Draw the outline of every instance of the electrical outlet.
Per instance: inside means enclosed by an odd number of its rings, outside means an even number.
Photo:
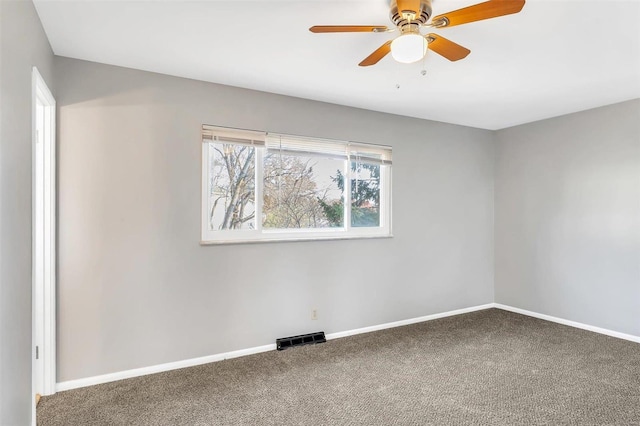
[[[313,320],[317,320],[318,319],[317,310],[318,309],[312,309],[311,315],[311,319]]]

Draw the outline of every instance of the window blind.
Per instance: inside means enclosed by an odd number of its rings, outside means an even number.
[[[254,146],[265,146],[265,133],[246,130],[232,129],[207,125],[202,125],[202,139],[203,143],[215,142]]]
[[[282,154],[314,156],[319,156],[345,160],[359,161],[367,163],[392,165],[392,148],[388,146],[348,142],[333,140],[319,139],[268,133],[266,137],[266,148],[273,152],[278,152]]]
[[[392,148],[388,146],[353,143],[349,143],[349,154],[352,161],[356,161],[373,164],[392,165]]]
[[[268,133],[266,139],[266,146],[268,151],[289,155],[319,156],[329,158],[344,160],[348,159],[348,143],[340,141],[301,137],[278,134]]]

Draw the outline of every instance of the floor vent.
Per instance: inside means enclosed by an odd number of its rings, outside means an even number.
[[[283,338],[279,338],[276,340],[277,350],[283,350],[294,346],[298,346],[312,344],[322,343],[326,342],[325,333],[323,332],[317,332],[308,334],[289,337]]]

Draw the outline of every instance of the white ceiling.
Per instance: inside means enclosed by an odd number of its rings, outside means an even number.
[[[488,129],[497,129],[640,97],[640,1],[636,0],[529,0],[519,14],[433,31],[470,49],[472,54],[459,62],[449,62],[431,51],[423,63],[397,64],[389,55],[375,66],[364,68],[356,65],[394,34],[355,33],[349,34],[312,34],[307,29],[313,25],[390,25],[387,0],[217,1],[33,0],[55,54],[92,61],[374,110]],[[433,0],[433,16],[483,1],[481,0]],[[424,67],[428,71],[424,77],[420,72]]]

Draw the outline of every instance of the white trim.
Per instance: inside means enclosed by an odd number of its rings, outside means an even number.
[[[43,189],[44,193],[43,208],[46,213],[44,219],[48,221],[44,224],[43,261],[43,276],[44,284],[42,292],[35,292],[36,278],[40,274],[36,269],[36,258],[34,249],[32,266],[33,288],[33,310],[32,314],[33,326],[33,364],[35,364],[35,345],[40,346],[40,356],[42,360],[42,381],[37,390],[44,395],[50,395],[55,393],[56,376],[56,315],[55,311],[56,261],[55,245],[56,237],[56,143],[56,102],[37,68],[33,66],[32,73],[32,181],[33,228],[32,243],[34,248],[39,247],[36,243],[35,223],[36,189],[36,149],[38,135],[36,131],[36,115],[38,102],[43,103],[45,110],[45,121],[46,143],[42,148],[42,154],[44,159],[43,172],[45,185]],[[40,342],[35,341],[35,332],[36,318],[42,322],[42,333]]]
[[[548,321],[581,329],[601,334],[626,340],[638,343],[640,343],[640,336],[633,335],[615,331],[590,325],[539,313],[534,312],[497,303],[492,303],[493,307],[504,310],[532,317]]]
[[[261,184],[255,184],[255,200],[264,200],[264,186],[263,182],[264,178],[264,167],[257,167],[264,162],[264,149],[256,149],[255,152],[256,159],[255,174],[255,182],[261,182]],[[260,233],[263,232],[263,225],[262,221],[263,213],[263,202],[255,202],[254,206],[255,216],[255,230]]]
[[[201,197],[201,226],[200,235],[201,241],[205,240],[208,232],[209,224],[209,214],[208,173],[207,171],[209,167],[208,150],[208,145],[202,142],[201,147]]]
[[[32,408],[32,424],[35,424],[35,394],[50,395],[55,393],[56,382],[56,224],[56,102],[49,89],[36,67],[32,67],[32,74],[32,384],[31,388]],[[42,241],[38,241],[37,234],[38,225],[36,207],[42,203]],[[44,107],[43,135],[39,135],[37,122],[38,104]],[[36,203],[38,195],[37,177],[42,177],[42,199]],[[36,360],[36,346],[39,347],[39,360]],[[36,172],[37,167],[42,167],[42,175]],[[35,255],[39,249],[41,256]],[[42,159],[40,164],[38,158]]]
[[[50,105],[55,105],[56,102],[44,79],[43,78],[35,65],[32,69],[32,81],[33,85],[34,93],[36,88],[42,92],[38,94],[43,96],[45,101]]]
[[[58,392],[105,383],[162,372],[230,359],[253,354],[276,350],[275,343],[261,346],[212,355],[129,370],[57,383],[56,390]],[[341,332],[327,334],[326,338],[330,340],[348,336],[412,324],[491,308],[493,303],[440,313],[404,320],[367,327]]]
[[[493,308],[493,303],[487,304],[440,313],[388,323],[340,332],[332,333],[326,335],[327,340],[331,340],[339,338],[381,330],[403,326],[437,319],[447,317],[468,313]]]
[[[107,374],[62,382],[57,384],[56,389],[58,392],[100,384],[136,377],[190,367],[239,357],[254,354],[275,350],[277,346],[274,344],[260,346],[207,356],[145,367]]]

